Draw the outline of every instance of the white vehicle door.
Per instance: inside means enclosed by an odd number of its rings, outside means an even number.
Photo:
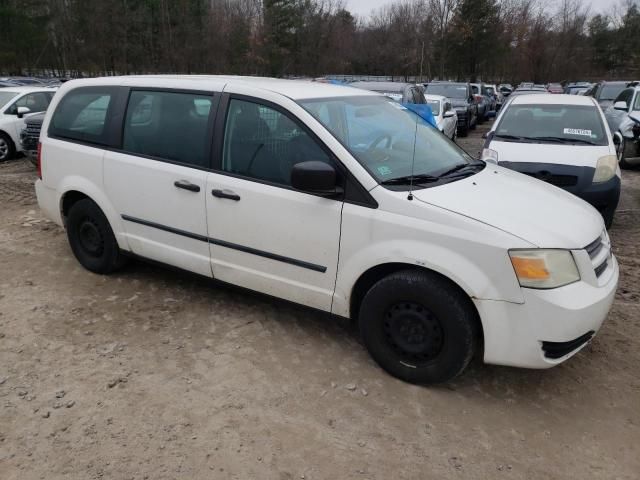
[[[108,196],[121,218],[124,233],[133,252],[141,256],[208,276],[212,276],[207,235],[205,204],[207,170],[210,166],[212,130],[218,95],[204,92],[132,88],[128,97],[123,129],[122,148],[118,151],[107,151],[104,160],[104,182]]]
[[[208,174],[206,193],[207,219],[213,274],[216,279],[313,307],[329,311],[335,286],[339,248],[342,199],[327,198],[294,190],[290,183],[292,165],[300,162],[314,160],[336,165],[331,155],[302,123],[279,106],[249,97],[230,95],[222,99],[216,133],[218,161],[213,173]]]
[[[49,91],[45,92],[32,92],[16,97],[12,103],[4,110],[2,120],[3,130],[7,131],[11,137],[18,151],[21,151],[20,137],[20,133],[23,129],[25,125],[25,118],[34,114],[46,111],[54,93]],[[18,107],[25,107],[29,109],[29,113],[21,117],[18,114]]]

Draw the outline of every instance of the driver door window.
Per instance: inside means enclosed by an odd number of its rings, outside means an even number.
[[[292,165],[306,161],[322,161],[326,163],[333,163],[329,157],[298,123],[279,111],[257,103],[233,99],[230,102],[226,121],[222,169],[229,173],[290,187]]]
[[[25,107],[29,109],[30,113],[36,113],[46,111],[54,93],[37,92],[35,93],[27,94],[20,98],[11,105],[6,113],[16,115],[18,107]]]

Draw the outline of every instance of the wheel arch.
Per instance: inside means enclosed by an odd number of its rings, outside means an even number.
[[[66,222],[69,211],[74,204],[83,199],[88,199],[94,202],[101,210],[107,219],[119,245],[122,250],[130,250],[123,228],[122,222],[119,216],[110,203],[104,193],[92,185],[77,185],[72,182],[66,188],[62,188],[63,193],[60,195],[59,206],[59,210],[63,226],[66,226]]]
[[[352,321],[356,321],[358,316],[361,303],[365,295],[374,284],[383,278],[399,271],[410,270],[426,272],[442,279],[452,286],[468,303],[475,313],[476,326],[479,337],[479,346],[483,348],[484,342],[484,334],[483,325],[479,313],[471,296],[457,283],[447,276],[435,270],[422,266],[400,262],[390,262],[377,265],[370,268],[360,275],[353,286],[349,300],[349,305],[350,317]]]

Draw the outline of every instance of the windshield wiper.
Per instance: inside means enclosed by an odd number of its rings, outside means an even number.
[[[594,143],[587,140],[570,138],[559,137],[549,136],[545,136],[541,137],[531,137],[531,140],[536,141],[546,141],[560,143],[577,143],[589,145],[598,145]]]
[[[419,174],[417,175],[411,175],[399,177],[387,180],[380,182],[381,185],[405,185],[425,183],[440,181],[440,177],[426,174]]]
[[[527,137],[518,136],[514,135],[506,134],[496,134],[492,137],[495,138],[500,138],[510,140],[515,140],[519,141],[528,140],[530,139]]]
[[[475,162],[471,163],[468,163],[458,164],[446,171],[439,175],[438,178],[441,178],[446,177],[452,174],[468,168],[474,168],[484,165],[484,163],[480,162]]]

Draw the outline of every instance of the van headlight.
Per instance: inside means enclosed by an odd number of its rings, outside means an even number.
[[[532,250],[509,250],[510,259],[519,282],[522,287],[542,289],[550,289],[564,286],[579,281],[580,277],[575,261],[571,252],[567,250],[551,249],[536,249]]]
[[[615,155],[608,155],[602,157],[598,159],[593,179],[593,183],[600,183],[605,182],[611,179],[616,175],[618,161]]]

